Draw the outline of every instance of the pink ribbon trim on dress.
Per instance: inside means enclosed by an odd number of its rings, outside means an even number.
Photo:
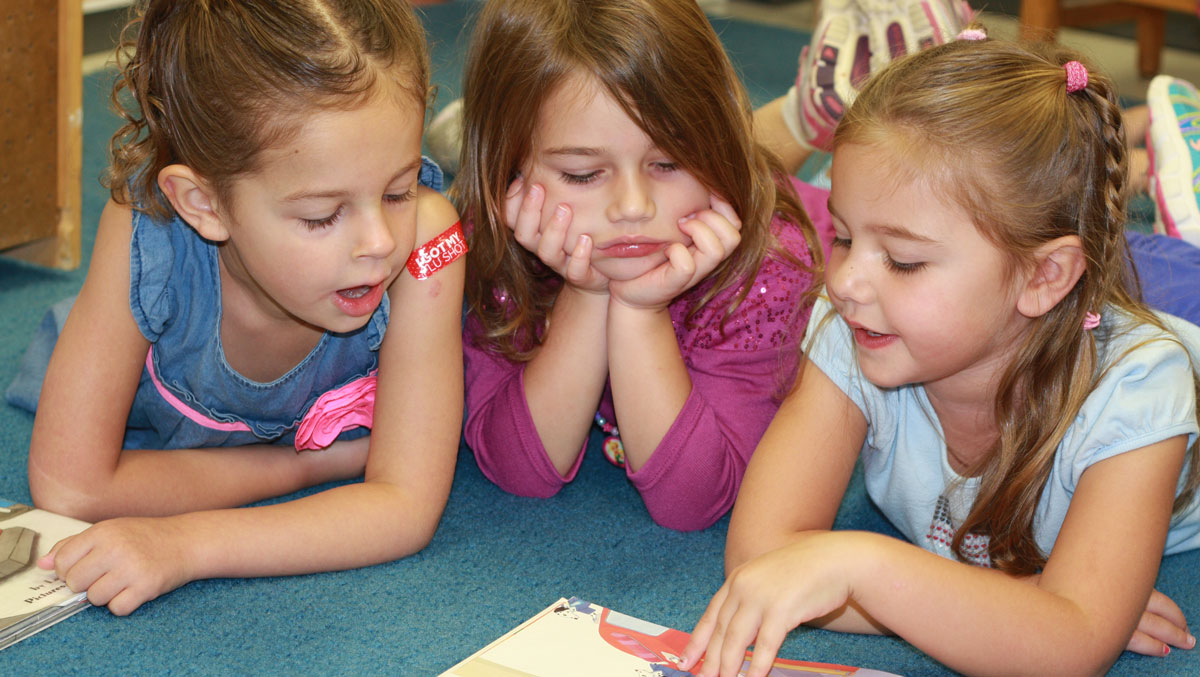
[[[376,371],[339,388],[323,393],[310,408],[301,421],[295,437],[295,447],[297,451],[325,449],[344,431],[359,427],[372,428],[377,381]]]
[[[162,398],[182,415],[200,426],[211,429],[226,431],[240,431],[251,432],[250,427],[246,424],[238,421],[226,422],[217,421],[202,414],[192,409],[166,388],[159,379],[155,372],[152,359],[153,351],[152,345],[147,353],[145,365],[152,382]]]

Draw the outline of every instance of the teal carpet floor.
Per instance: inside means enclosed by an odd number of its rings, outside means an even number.
[[[505,494],[482,477],[468,450],[462,449],[454,486],[439,531],[427,550],[404,560],[358,570],[281,578],[194,581],[121,619],[96,607],[0,653],[0,675],[318,674],[431,675],[441,672],[562,596],[577,596],[659,624],[689,631],[722,581],[722,555],[727,519],[700,533],[677,533],[654,525],[623,473],[608,465],[594,447],[576,481],[551,500],[526,499]],[[41,315],[51,303],[78,290],[85,272],[57,272],[0,259],[0,384],[6,384]],[[782,657],[865,666],[907,675],[937,675],[949,672],[901,640],[800,629],[791,634],[781,650]],[[783,93],[794,78],[795,59],[807,35],[726,20],[713,21],[745,77],[757,105]],[[84,159],[85,253],[90,253],[95,224],[107,196],[95,180],[104,166],[106,142],[117,122],[106,106],[111,73],[85,78]],[[451,3],[422,10],[430,32],[440,106],[458,95],[469,3]],[[26,457],[33,417],[0,404],[0,496],[28,501]],[[1200,622],[1200,552],[1166,559],[1157,585]],[[1111,674],[1200,675],[1200,654],[1177,651],[1163,660],[1124,654]],[[837,526],[895,533],[868,500],[857,478],[843,503]],[[314,548],[338,547],[336,543],[313,543]]]

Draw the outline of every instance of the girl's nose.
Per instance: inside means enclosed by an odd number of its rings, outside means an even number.
[[[826,284],[828,292],[844,303],[863,304],[870,303],[872,296],[871,286],[867,273],[867,267],[848,250],[835,248],[829,258],[826,274]]]
[[[364,215],[355,247],[354,257],[385,258],[393,253],[396,247],[396,240],[382,211],[377,211]]]
[[[614,183],[613,193],[607,212],[608,218],[614,222],[622,221],[635,222],[649,220],[655,216],[656,208],[653,197],[644,177],[633,172]]]

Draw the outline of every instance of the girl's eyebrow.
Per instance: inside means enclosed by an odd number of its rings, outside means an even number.
[[[294,193],[288,195],[283,198],[283,202],[294,202],[308,199],[341,198],[350,195],[351,191],[344,189],[315,190],[302,189]],[[387,182],[389,185],[401,178],[416,171],[421,166],[421,160],[419,159],[402,168]]]
[[[886,236],[922,243],[933,244],[939,244],[938,240],[914,232],[900,225],[888,224],[868,224],[866,228]],[[827,208],[832,216],[845,224],[845,221],[834,207],[831,198],[827,203]]]
[[[544,150],[542,154],[549,155],[561,155],[584,156],[590,157],[599,155],[603,152],[600,148],[586,147],[578,147],[564,146]]]

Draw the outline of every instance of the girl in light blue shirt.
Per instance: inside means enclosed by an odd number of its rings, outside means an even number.
[[[1112,82],[1062,47],[962,38],[898,61],[871,78],[835,132],[830,205],[836,235],[827,267],[825,298],[814,308],[798,383],[752,456],[730,523],[726,559],[729,576],[697,626],[681,665],[704,676],[736,674],[748,645],[756,645],[748,675],[764,675],[787,631],[802,623],[848,632],[894,633],[958,672],[1102,674],[1125,649],[1157,655],[1196,644],[1177,605],[1152,590],[1162,555],[1200,546],[1200,510],[1197,506],[1197,366],[1200,362],[1200,329],[1142,304],[1125,237],[1127,146]],[[871,533],[829,530],[856,462],[861,456],[868,493],[910,542]]]

